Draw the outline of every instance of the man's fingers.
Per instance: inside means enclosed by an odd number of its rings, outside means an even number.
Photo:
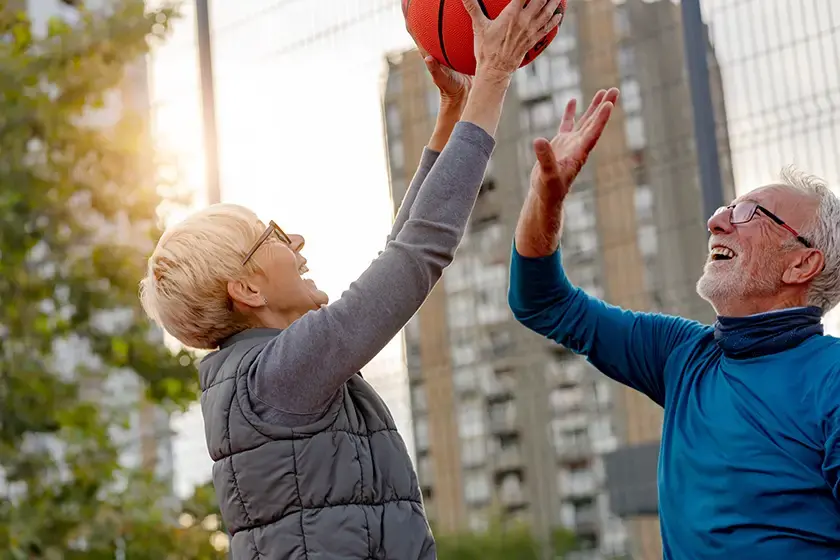
[[[482,23],[487,19],[484,15],[479,5],[477,0],[462,0],[466,10],[470,16],[474,25]],[[517,2],[510,2],[513,4]]]
[[[594,114],[604,99],[607,93],[606,90],[601,89],[596,93],[591,102],[589,106],[581,118],[578,122],[582,125]]]
[[[577,101],[573,97],[567,104],[560,124],[558,129],[558,133],[565,133],[570,132],[574,129]]]
[[[581,147],[586,155],[592,151],[600,138],[612,113],[614,106],[612,102],[603,102],[591,120],[581,132]]]
[[[538,164],[543,174],[547,177],[555,177],[558,173],[558,165],[553,152],[550,142],[543,138],[539,138],[534,141],[533,145]]]
[[[606,92],[603,102],[609,102],[616,106],[620,93],[619,88],[613,87]]]
[[[581,128],[588,126],[590,121],[604,103],[610,103],[614,106],[616,105],[619,95],[619,89],[614,87],[607,90],[602,90],[597,93],[592,102],[585,115],[578,121]]]

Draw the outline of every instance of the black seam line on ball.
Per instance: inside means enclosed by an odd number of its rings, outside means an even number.
[[[444,42],[444,15],[445,11],[444,9],[446,0],[440,0],[439,6],[438,27],[438,33],[441,52],[446,63],[451,69],[452,65],[446,53]]]

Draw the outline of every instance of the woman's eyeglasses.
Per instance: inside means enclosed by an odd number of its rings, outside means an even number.
[[[269,237],[275,234],[278,240],[288,245],[292,245],[292,240],[274,221],[270,221],[266,229],[253,245],[242,262],[242,266],[246,264]]]

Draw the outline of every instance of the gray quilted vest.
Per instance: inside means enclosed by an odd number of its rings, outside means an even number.
[[[434,541],[424,512],[417,478],[405,446],[386,404],[359,374],[346,383],[322,419],[309,426],[292,429],[264,422],[252,411],[246,381],[249,368],[276,331],[254,329],[237,334],[204,359],[200,365],[201,403],[208,449],[213,460],[213,481],[226,527],[231,536],[231,560],[330,560],[335,559],[434,560],[436,556]]]

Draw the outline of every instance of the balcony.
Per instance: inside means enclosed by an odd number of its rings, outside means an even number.
[[[513,490],[503,489],[500,493],[500,499],[502,503],[506,508],[513,509],[519,508],[527,505],[527,500],[524,492],[520,489]]]
[[[490,428],[493,433],[499,435],[512,434],[518,431],[516,410],[512,403],[491,408],[490,413]]]
[[[492,402],[496,402],[506,400],[514,395],[515,381],[509,376],[504,377],[496,376],[488,385],[486,393],[487,399]]]
[[[590,533],[597,532],[600,525],[600,519],[597,510],[593,507],[588,507],[584,509],[578,509],[575,513],[575,530],[579,533]]]
[[[517,447],[512,447],[501,451],[496,455],[495,466],[497,473],[514,471],[522,468],[523,464],[521,452],[521,449]]]
[[[564,477],[561,483],[561,491],[564,497],[573,498],[581,498],[590,497],[596,494],[600,488],[597,480],[595,476],[590,474],[585,476],[570,476]]]
[[[558,458],[563,461],[576,462],[591,456],[593,452],[591,442],[585,438],[578,438],[574,439],[569,439],[558,442],[555,442],[555,450]]]

